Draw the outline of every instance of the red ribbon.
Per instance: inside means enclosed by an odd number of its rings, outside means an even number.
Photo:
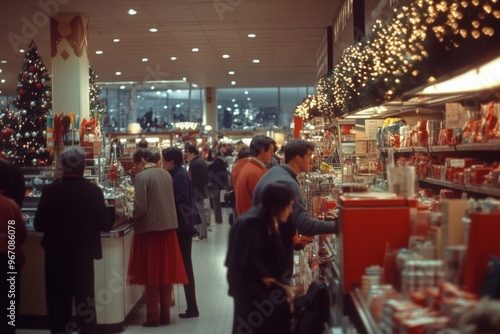
[[[84,48],[87,49],[88,45],[87,34],[88,36],[88,22],[84,25],[83,21],[81,16],[77,15],[69,23],[63,22],[59,22],[54,18],[50,18],[51,30],[51,56],[55,57],[57,53],[57,44],[65,37],[73,49],[76,56],[81,58]]]

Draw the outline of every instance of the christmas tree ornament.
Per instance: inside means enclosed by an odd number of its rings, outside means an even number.
[[[24,136],[26,137],[24,138],[29,138],[30,137],[30,133],[28,132],[26,132]]]
[[[36,102],[35,101],[31,101],[30,103],[30,107],[34,107],[36,104]]]
[[[32,165],[36,165],[37,163],[37,159],[33,158],[35,159],[32,159]]]
[[[27,113],[27,110],[23,109],[22,111],[21,109],[21,114],[24,115],[28,114]]]
[[[19,92],[20,95],[24,95],[25,93],[24,89],[20,89]]]
[[[30,71],[33,72],[35,71],[35,66],[31,65],[29,68]]]
[[[33,131],[31,135],[32,135],[33,139],[34,138],[37,136],[37,132],[35,131]]]
[[[16,134],[16,139],[19,139],[23,136],[19,133]]]
[[[38,82],[37,82],[35,86],[36,86],[37,89],[40,89],[42,86],[42,84]]]

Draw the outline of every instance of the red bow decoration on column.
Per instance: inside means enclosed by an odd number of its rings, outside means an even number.
[[[73,49],[76,56],[81,58],[84,47],[87,50],[88,43],[87,39],[88,31],[88,22],[84,25],[81,15],[77,15],[69,22],[58,22],[53,16],[50,20],[51,28],[51,56],[55,57],[57,53],[57,44],[63,39],[61,38],[66,38]]]

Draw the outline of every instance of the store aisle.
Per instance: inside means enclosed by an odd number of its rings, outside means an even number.
[[[178,314],[184,312],[186,308],[184,293],[182,285],[175,286],[175,305],[171,309],[171,324],[167,326],[162,326],[155,328],[145,328],[141,326],[146,317],[146,306],[141,304],[137,312],[132,315],[127,328],[123,333],[127,334],[148,333],[193,334],[197,333],[210,334],[220,334],[231,333],[233,310],[233,303],[227,292],[226,269],[223,265],[226,253],[229,228],[228,222],[229,208],[222,208],[224,224],[212,226],[212,232],[208,232],[208,239],[201,241],[193,241],[192,255],[196,284],[197,301],[200,312],[199,318],[179,319]],[[48,330],[35,330],[17,329],[16,334],[48,334]],[[212,211],[212,222],[215,222]]]

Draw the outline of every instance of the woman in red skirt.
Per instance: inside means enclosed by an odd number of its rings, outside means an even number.
[[[187,284],[188,280],[185,270],[176,234],[177,221],[172,178],[168,172],[158,167],[155,154],[149,150],[141,148],[134,155],[133,160],[138,173],[134,180],[135,193],[134,200],[134,229],[135,233],[133,239],[128,274],[128,284],[144,285],[146,293],[147,319],[142,326],[153,327],[170,323],[170,306],[172,302],[172,284]]]

